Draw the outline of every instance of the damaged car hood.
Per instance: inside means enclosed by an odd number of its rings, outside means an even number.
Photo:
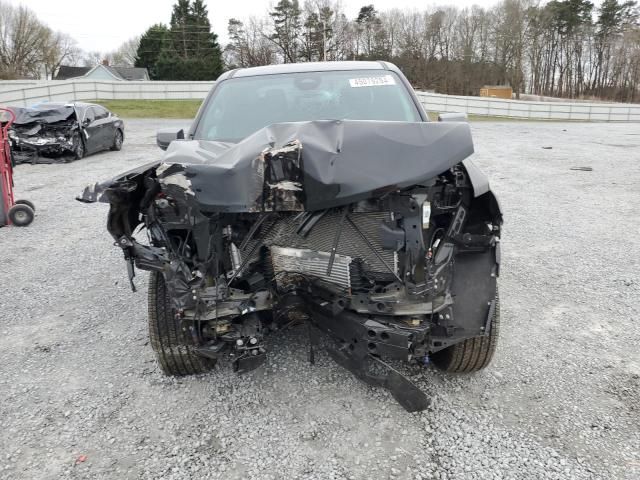
[[[156,167],[155,173],[164,190],[193,204],[204,212],[241,212],[315,210],[330,208],[428,181],[473,154],[473,145],[469,125],[464,123],[407,122],[326,120],[317,121],[273,124],[258,131],[236,144],[203,140],[175,141],[171,143],[162,161],[146,165],[106,182],[87,188],[79,200],[90,202],[104,199],[100,195],[113,186]]]
[[[32,123],[45,124],[55,123],[67,120],[76,114],[73,105],[64,105],[48,106],[45,104],[37,107],[24,108],[12,107],[12,110],[16,117],[12,124],[18,126],[32,124]]]

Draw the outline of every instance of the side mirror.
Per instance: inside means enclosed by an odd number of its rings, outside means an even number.
[[[91,120],[86,118],[85,118],[82,123],[82,126],[85,127],[89,126],[91,124]]]
[[[438,121],[441,122],[467,122],[468,118],[466,113],[444,113],[438,115]]]
[[[182,140],[185,138],[184,133],[184,129],[177,130],[174,128],[170,129],[162,129],[157,131],[156,140],[157,145],[163,150],[166,150],[171,142],[175,140]]]

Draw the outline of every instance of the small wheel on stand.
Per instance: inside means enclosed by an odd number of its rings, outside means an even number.
[[[32,223],[35,213],[33,209],[27,205],[23,204],[16,204],[10,208],[8,212],[8,216],[11,222],[15,226],[22,227],[27,226]]]
[[[15,203],[15,205],[25,205],[31,208],[33,211],[34,212],[36,211],[36,207],[35,206],[31,201],[27,200],[16,200]]]

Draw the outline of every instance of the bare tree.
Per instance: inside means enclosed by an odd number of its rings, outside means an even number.
[[[307,0],[301,12],[294,1],[280,0],[260,28],[263,38],[270,39],[278,54],[273,53],[269,61],[347,60],[360,59],[389,60],[399,65],[412,83],[419,87],[452,94],[477,94],[484,84],[511,85],[517,98],[521,93],[569,97],[592,95],[626,101],[636,101],[640,96],[640,30],[637,0],[605,0],[596,8],[592,0],[502,0],[490,8],[433,7],[423,11],[377,11],[372,3],[360,7],[357,18],[347,19],[340,3],[329,0]],[[252,42],[248,26],[242,25],[242,42],[232,42],[228,54],[238,65],[255,64],[247,58]],[[321,15],[323,11],[328,14],[324,20]]]
[[[93,67],[101,63],[105,60],[108,60],[103,52],[97,51],[90,51],[88,52],[83,52],[81,60],[82,65],[86,67]]]
[[[0,3],[0,78],[11,79],[28,77],[37,78],[42,74],[45,52],[47,52],[52,33],[48,27],[39,21],[34,12],[24,6],[14,7],[5,3]]]
[[[81,52],[77,45],[77,42],[71,37],[65,33],[57,32],[51,34],[44,53],[43,60],[45,69],[45,73],[47,78],[55,76],[60,66],[64,64],[74,65],[79,60]]]
[[[140,36],[136,36],[122,43],[115,51],[108,54],[107,58],[111,64],[116,65],[133,67],[136,61],[138,47],[140,43]]]
[[[276,57],[275,46],[266,33],[266,21],[252,17],[246,25],[241,21],[231,18],[228,24],[228,32],[230,40],[224,51],[225,61],[226,65],[231,68],[244,67],[251,67],[275,63]]]

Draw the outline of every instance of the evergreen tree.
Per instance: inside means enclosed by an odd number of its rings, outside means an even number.
[[[621,32],[624,29],[638,21],[638,14],[636,1],[604,0],[600,6],[598,19],[596,23],[598,27],[597,36],[601,37]]]
[[[319,33],[320,44],[319,47],[319,55],[321,60],[326,61],[327,52],[330,48],[329,47],[333,37],[333,30],[334,16],[335,12],[328,6],[324,6],[320,8],[318,17],[319,19],[319,25],[321,29]]]
[[[308,61],[322,61],[326,60],[326,55],[333,33],[332,25],[334,12],[330,7],[323,6],[317,11],[307,12],[303,27],[300,57]]]
[[[285,63],[294,63],[298,60],[299,40],[301,25],[301,12],[298,0],[280,0],[269,15],[272,17],[274,29],[271,39],[281,49],[283,57]]]
[[[360,59],[368,59],[373,60],[387,57],[388,52],[385,51],[384,42],[386,35],[377,11],[373,5],[366,5],[361,8],[355,22],[362,49],[362,54],[360,54]],[[358,46],[358,51],[360,50],[360,46]]]
[[[134,63],[135,67],[140,67],[147,68],[151,80],[158,80],[156,66],[161,51],[168,38],[169,30],[164,24],[156,24],[152,26],[141,36]]]
[[[189,57],[191,46],[191,37],[193,33],[191,22],[191,8],[189,0],[179,0],[173,7],[170,24],[170,32],[173,49],[178,53],[180,57],[185,59]]]
[[[173,42],[169,42],[160,52],[155,68],[158,80],[186,80],[183,69],[185,61],[178,54],[173,47]]]
[[[217,35],[212,32],[207,9],[202,0],[178,0],[173,7],[168,37],[168,41],[164,43],[156,62],[157,79],[172,80],[212,80],[218,77],[223,70],[222,53],[217,40]]]
[[[601,5],[599,11],[599,15],[596,24],[595,40],[596,60],[595,73],[591,84],[591,88],[593,92],[599,95],[603,95],[608,78],[606,74],[610,69],[610,61],[613,56],[612,51],[617,42],[615,41],[616,37],[621,37],[625,30],[636,23],[638,19],[638,14],[635,1],[604,0]]]
[[[193,66],[199,73],[200,79],[204,80],[215,79],[221,74],[223,69],[221,48],[217,40],[217,35],[211,31],[211,26],[208,17],[208,11],[202,0],[194,0],[191,9],[189,22],[193,31],[192,54],[189,58],[192,60]]]
[[[302,35],[302,43],[300,57],[307,61],[314,61],[318,60],[317,54],[321,48],[322,36],[322,27],[317,13],[313,12],[308,15],[304,23],[304,27]]]

